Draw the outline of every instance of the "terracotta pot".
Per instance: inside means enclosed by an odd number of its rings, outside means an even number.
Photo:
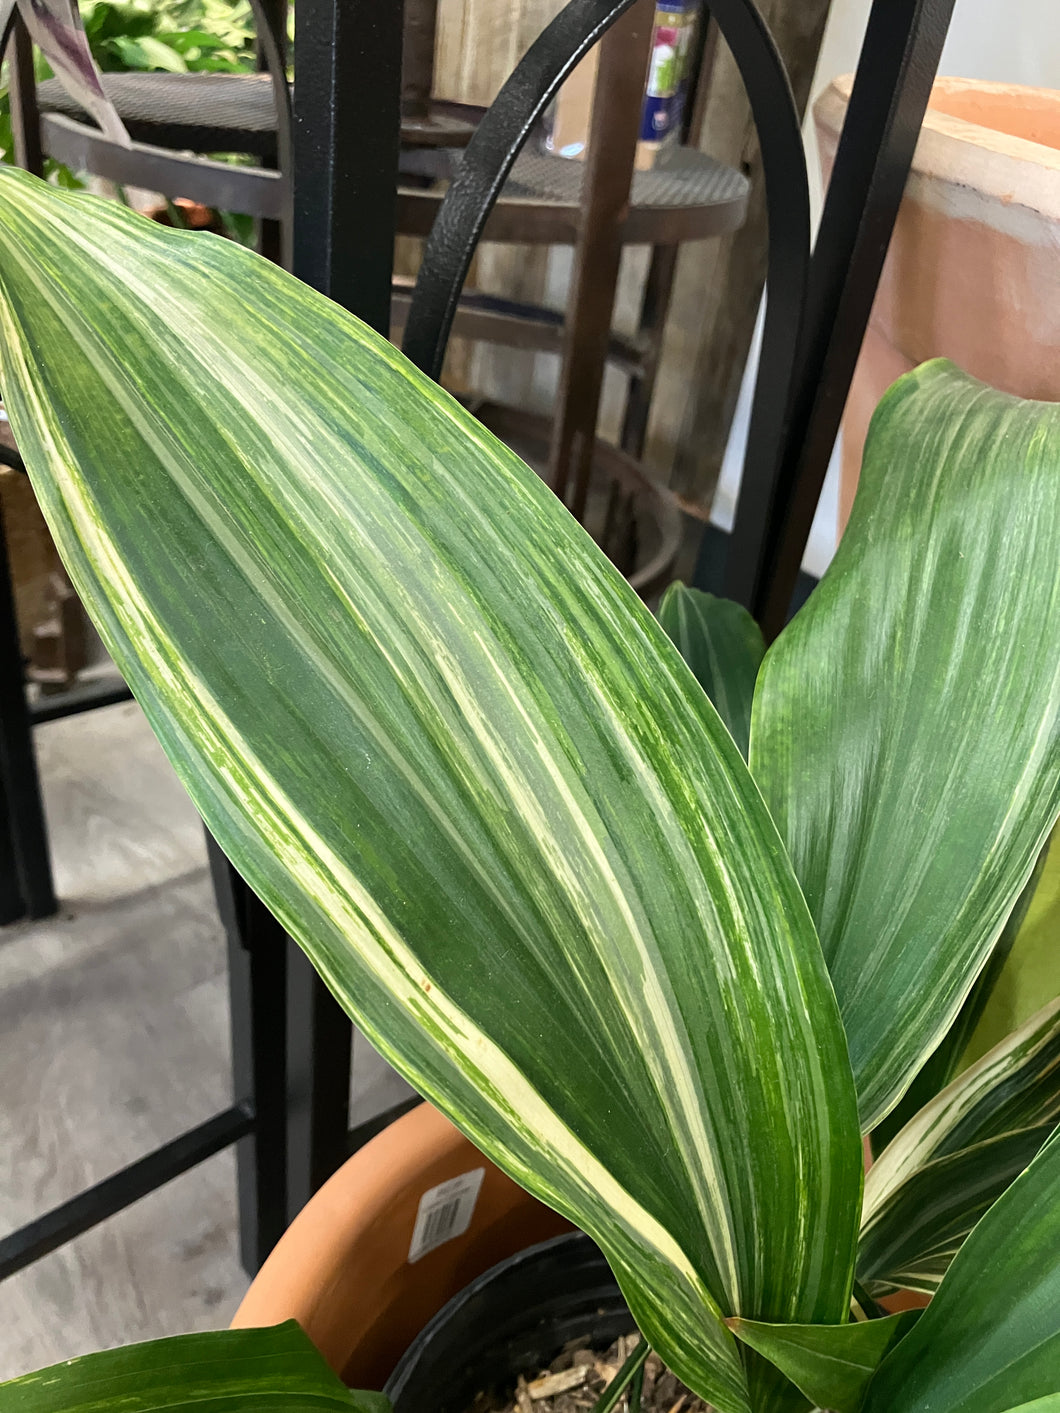
[[[954,78],[941,78],[935,84],[843,420],[840,528],[845,525],[857,480],[866,430],[879,397],[897,376],[929,358],[942,355],[992,386],[1029,398],[1060,400],[1060,92]],[[851,77],[836,79],[814,107],[824,175],[829,174],[849,97]]]
[[[448,1300],[489,1268],[525,1248],[572,1229],[570,1224],[520,1189],[464,1138],[438,1111],[425,1103],[401,1118],[354,1155],[314,1197],[293,1222],[253,1282],[232,1323],[234,1327],[265,1326],[294,1317],[302,1325],[334,1369],[350,1386],[380,1389],[404,1350]],[[467,1229],[417,1258],[413,1243],[422,1200],[440,1185],[482,1171]],[[475,1178],[464,1186],[468,1193],[477,1185]]]

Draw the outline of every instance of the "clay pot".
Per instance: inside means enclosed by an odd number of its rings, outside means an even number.
[[[185,198],[176,198],[171,204],[178,212],[184,228],[194,230],[208,230],[217,234],[224,234],[224,226],[217,212],[212,208]],[[164,204],[150,207],[145,213],[149,218],[157,223],[170,227],[176,225],[170,206]]]
[[[355,1154],[311,1200],[288,1229],[253,1282],[232,1323],[234,1327],[265,1326],[293,1318],[301,1324],[333,1368],[352,1387],[381,1388],[405,1349],[448,1300],[495,1264],[532,1245],[572,1229],[569,1223],[528,1195],[494,1166],[436,1110],[425,1104],[407,1113]],[[413,1243],[422,1199],[440,1185],[483,1171],[467,1229],[417,1258]]]
[[[856,484],[868,421],[883,391],[902,373],[932,357],[943,355],[990,385],[1030,399],[1060,400],[1060,92],[954,78],[941,78],[935,84],[843,420],[840,529],[845,525]],[[816,103],[814,113],[825,176],[830,172],[853,81],[848,77],[837,79]]]

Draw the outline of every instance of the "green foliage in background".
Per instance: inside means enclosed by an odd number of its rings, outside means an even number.
[[[85,30],[97,66],[104,72],[147,71],[236,73],[253,71],[255,64],[255,26],[249,0],[81,0],[80,8]],[[0,161],[11,162],[13,150],[10,105],[5,69],[0,76]],[[83,183],[63,165],[49,159],[45,173],[60,186],[75,189]],[[35,50],[35,65],[38,82],[53,76],[45,57]]]
[[[82,0],[81,13],[94,56],[102,71],[147,71],[239,73],[252,71],[255,65],[253,14],[248,0],[123,0]]]

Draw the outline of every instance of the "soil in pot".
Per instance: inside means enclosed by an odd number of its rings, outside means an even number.
[[[602,1352],[590,1349],[580,1341],[578,1347],[564,1351],[544,1370],[521,1373],[511,1397],[499,1398],[496,1393],[482,1393],[476,1399],[468,1413],[589,1413],[638,1341],[638,1336],[633,1334],[618,1339]],[[645,1362],[640,1402],[641,1413],[710,1413],[709,1406],[686,1388],[663,1364],[654,1351]],[[629,1394],[628,1389],[616,1406],[615,1413],[629,1413]]]

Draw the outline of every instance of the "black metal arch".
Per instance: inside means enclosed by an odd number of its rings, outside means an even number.
[[[484,226],[515,161],[537,121],[569,73],[614,22],[634,4],[636,0],[570,0],[563,10],[547,25],[512,72],[478,126],[461,159],[459,170],[440,206],[427,240],[412,299],[402,347],[408,358],[436,381],[439,377],[460,294]]]
[[[250,0],[254,21],[259,54],[271,79],[276,102],[277,136],[276,156],[278,169],[286,177],[289,188],[293,161],[293,118],[290,88],[287,81],[286,54],[287,49],[285,24],[286,4],[269,6],[266,0]],[[284,224],[290,224],[290,211]]]
[[[532,45],[500,91],[467,148],[457,176],[442,203],[424,251],[403,344],[405,354],[431,377],[438,378],[464,280],[488,216],[518,155],[538,119],[574,66],[635,0],[571,0]],[[762,362],[774,387],[790,389],[795,344],[805,298],[809,256],[809,197],[798,117],[787,76],[769,30],[751,0],[712,0],[709,10],[732,51],[743,76],[760,136],[769,212],[769,283],[776,294],[770,302]],[[757,440],[777,439],[784,411],[771,399],[759,419]]]

